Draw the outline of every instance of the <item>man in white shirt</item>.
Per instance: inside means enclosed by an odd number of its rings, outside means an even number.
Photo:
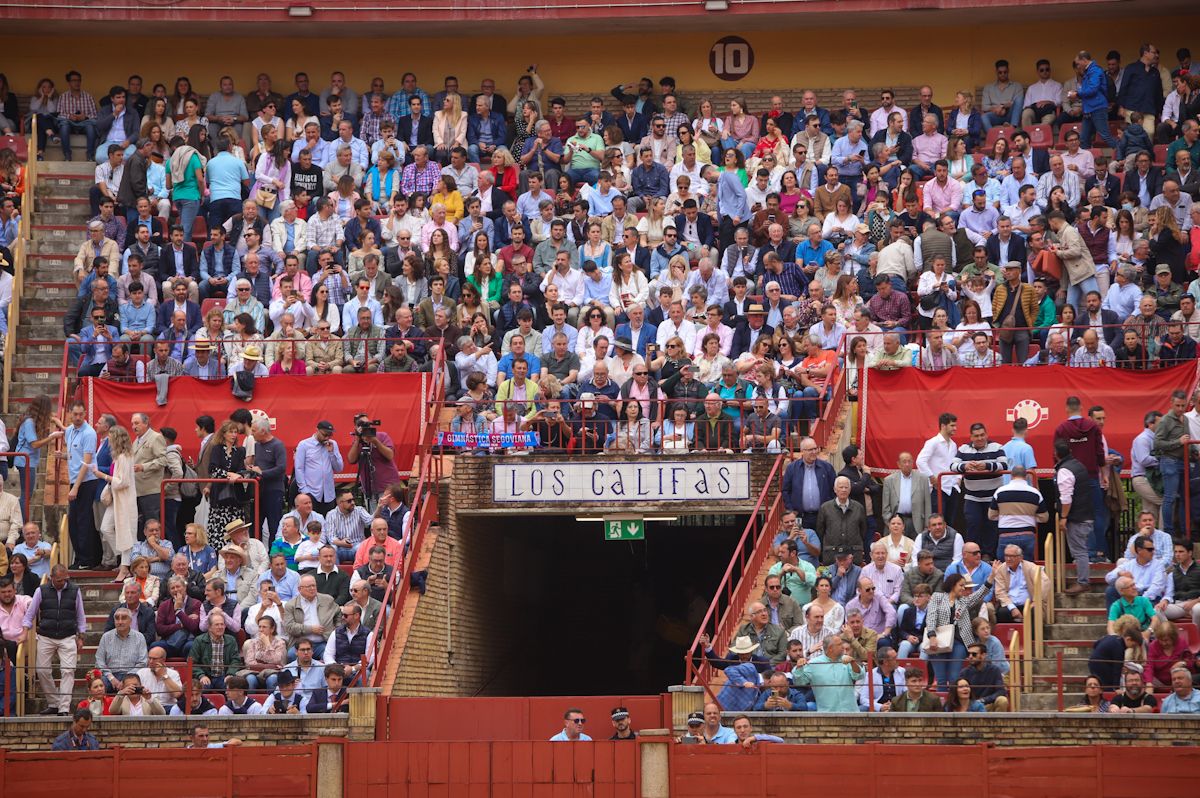
[[[671,338],[677,336],[684,342],[684,352],[693,352],[697,330],[696,324],[684,318],[684,309],[682,301],[676,300],[669,305],[667,318],[659,325],[656,339],[656,343],[660,351],[665,351],[666,342]]]
[[[1050,62],[1043,58],[1036,63],[1038,79],[1026,88],[1022,116],[1022,125],[1027,127],[1037,124],[1047,124],[1053,122],[1060,110],[1059,106],[1063,93],[1063,87],[1059,82],[1052,79]]]
[[[364,276],[359,276],[355,286],[355,296],[347,301],[342,310],[342,326],[344,330],[350,330],[357,326],[358,320],[358,311],[363,308],[371,310],[372,314],[372,324],[383,327],[381,304],[371,296],[371,280]]]
[[[1050,194],[1055,187],[1062,187],[1066,195],[1066,202],[1069,207],[1074,208],[1080,204],[1083,183],[1079,176],[1073,172],[1067,171],[1062,156],[1056,154],[1049,157],[1050,171],[1042,175],[1037,184],[1037,195],[1038,203],[1043,210],[1048,210]]]
[[[689,189],[696,194],[707,195],[710,186],[701,176],[702,165],[697,160],[694,146],[690,144],[682,146],[682,160],[673,166],[670,173],[670,186],[677,186],[678,176],[685,175],[690,179]]]
[[[950,466],[957,456],[958,447],[953,438],[957,428],[957,417],[950,413],[942,413],[939,417],[939,433],[926,441],[917,458],[917,469],[931,481],[931,506],[936,511],[938,507],[938,492],[941,491],[943,503],[941,513],[948,519],[953,519],[956,515],[961,496],[959,489],[960,476],[946,476],[941,479],[940,486],[936,478],[939,473],[951,471]]]
[[[140,679],[145,692],[165,706],[172,704],[183,694],[182,681],[178,672],[174,669],[166,666],[166,652],[161,646],[152,646],[147,653],[148,666],[138,670],[137,675]]]

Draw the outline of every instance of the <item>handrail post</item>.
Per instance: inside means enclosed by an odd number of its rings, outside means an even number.
[[[867,698],[867,713],[874,712],[874,652],[868,652],[866,664],[867,670],[868,689]]]
[[[1057,650],[1056,661],[1057,702],[1058,712],[1063,712],[1065,699],[1064,694],[1063,652],[1061,647]]]

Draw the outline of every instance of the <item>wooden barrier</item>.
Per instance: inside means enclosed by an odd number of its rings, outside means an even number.
[[[615,798],[633,798],[638,795],[638,743],[623,742],[564,743],[558,742],[413,742],[357,743],[346,746],[344,795],[359,798],[396,798],[444,796],[451,798],[526,795],[567,796],[611,796]]]
[[[922,746],[915,761],[911,746],[874,744],[855,746],[797,746],[762,744],[750,750],[727,746],[670,746],[671,798],[709,798],[715,795],[753,795],[765,798],[793,798],[798,795],[851,795],[862,798],[925,798],[933,785],[968,785],[971,796],[1095,796],[1107,798],[1130,795],[1130,774],[1137,773],[1137,794],[1184,798],[1197,794],[1192,767],[1198,748],[1090,746],[1047,748],[996,748],[986,745]]]
[[[388,741],[459,740],[544,740],[562,730],[564,712],[569,708],[580,708],[587,720],[585,732],[595,739],[606,739],[613,733],[610,716],[612,708],[623,706],[629,709],[633,730],[645,728],[669,728],[671,724],[668,696],[519,697],[453,698],[392,698],[388,700]]]
[[[81,794],[93,798],[126,798],[155,795],[266,798],[273,796],[296,798],[315,798],[317,782],[317,744],[306,745],[192,750],[182,749],[113,749],[94,752],[0,753],[0,792],[6,795],[19,795],[23,798],[75,798]]]

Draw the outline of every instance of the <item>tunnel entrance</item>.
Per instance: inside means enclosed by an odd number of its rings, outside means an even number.
[[[601,522],[540,514],[528,523],[516,523],[512,516],[459,516],[457,534],[465,574],[492,573],[487,589],[477,592],[469,581],[457,584],[459,637],[488,641],[478,649],[482,658],[477,695],[525,695],[656,694],[683,678],[683,653],[692,640],[746,524],[746,515],[689,516],[670,521],[646,520],[645,541],[605,541]]]

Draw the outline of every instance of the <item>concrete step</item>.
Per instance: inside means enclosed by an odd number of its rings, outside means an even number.
[[[94,172],[72,174],[55,170],[55,173],[43,173],[39,176],[35,196],[39,197],[62,196],[77,198],[85,198],[89,196],[90,188],[94,183]]]
[[[83,157],[83,152],[85,141],[82,137],[78,137],[78,146],[74,146],[73,160],[69,162],[61,159],[61,151],[58,147],[46,149],[49,157],[49,150],[54,148],[59,156],[59,160],[52,161],[53,165],[43,166],[39,171],[39,183],[45,177],[72,176],[84,176],[94,180],[96,164],[89,158]],[[48,161],[52,160],[47,156]]]
[[[1089,623],[1056,623],[1048,626],[1046,632],[1046,640],[1062,641],[1067,640],[1089,640],[1093,642],[1106,634],[1106,622],[1097,620]]]
[[[1082,635],[1073,639],[1045,640],[1047,659],[1056,660],[1057,652],[1061,650],[1065,660],[1069,658],[1086,658],[1090,656],[1094,645],[1099,636],[1089,639]]]
[[[85,200],[77,206],[63,206],[66,210],[38,211],[36,217],[39,223],[51,225],[77,225],[86,223],[91,217],[89,203]]]
[[[1021,712],[1056,712],[1058,708],[1058,698],[1057,693],[1021,693]],[[1063,706],[1068,707],[1080,703],[1082,696],[1082,692],[1065,692]]]
[[[1055,598],[1056,612],[1066,610],[1105,607],[1104,591],[1093,587],[1092,592],[1070,595],[1062,593],[1057,593]]]
[[[1102,606],[1097,607],[1077,608],[1056,608],[1055,625],[1066,624],[1091,624],[1107,621],[1107,610]]]
[[[61,364],[61,346],[56,354],[52,349],[50,353],[25,351],[18,345],[15,356],[14,368],[33,368],[39,371],[52,371],[56,380]]]
[[[1089,673],[1088,656],[1071,655],[1067,656],[1065,652],[1062,665],[1064,674],[1079,677],[1085,676]],[[1058,675],[1058,663],[1056,658],[1047,657],[1042,659],[1034,661],[1033,665],[1035,677],[1052,677]]]
[[[35,212],[39,215],[43,213],[69,213],[83,208],[86,212],[90,211],[88,196],[85,191],[82,196],[75,193],[66,193],[58,195],[42,195],[35,198]]]

